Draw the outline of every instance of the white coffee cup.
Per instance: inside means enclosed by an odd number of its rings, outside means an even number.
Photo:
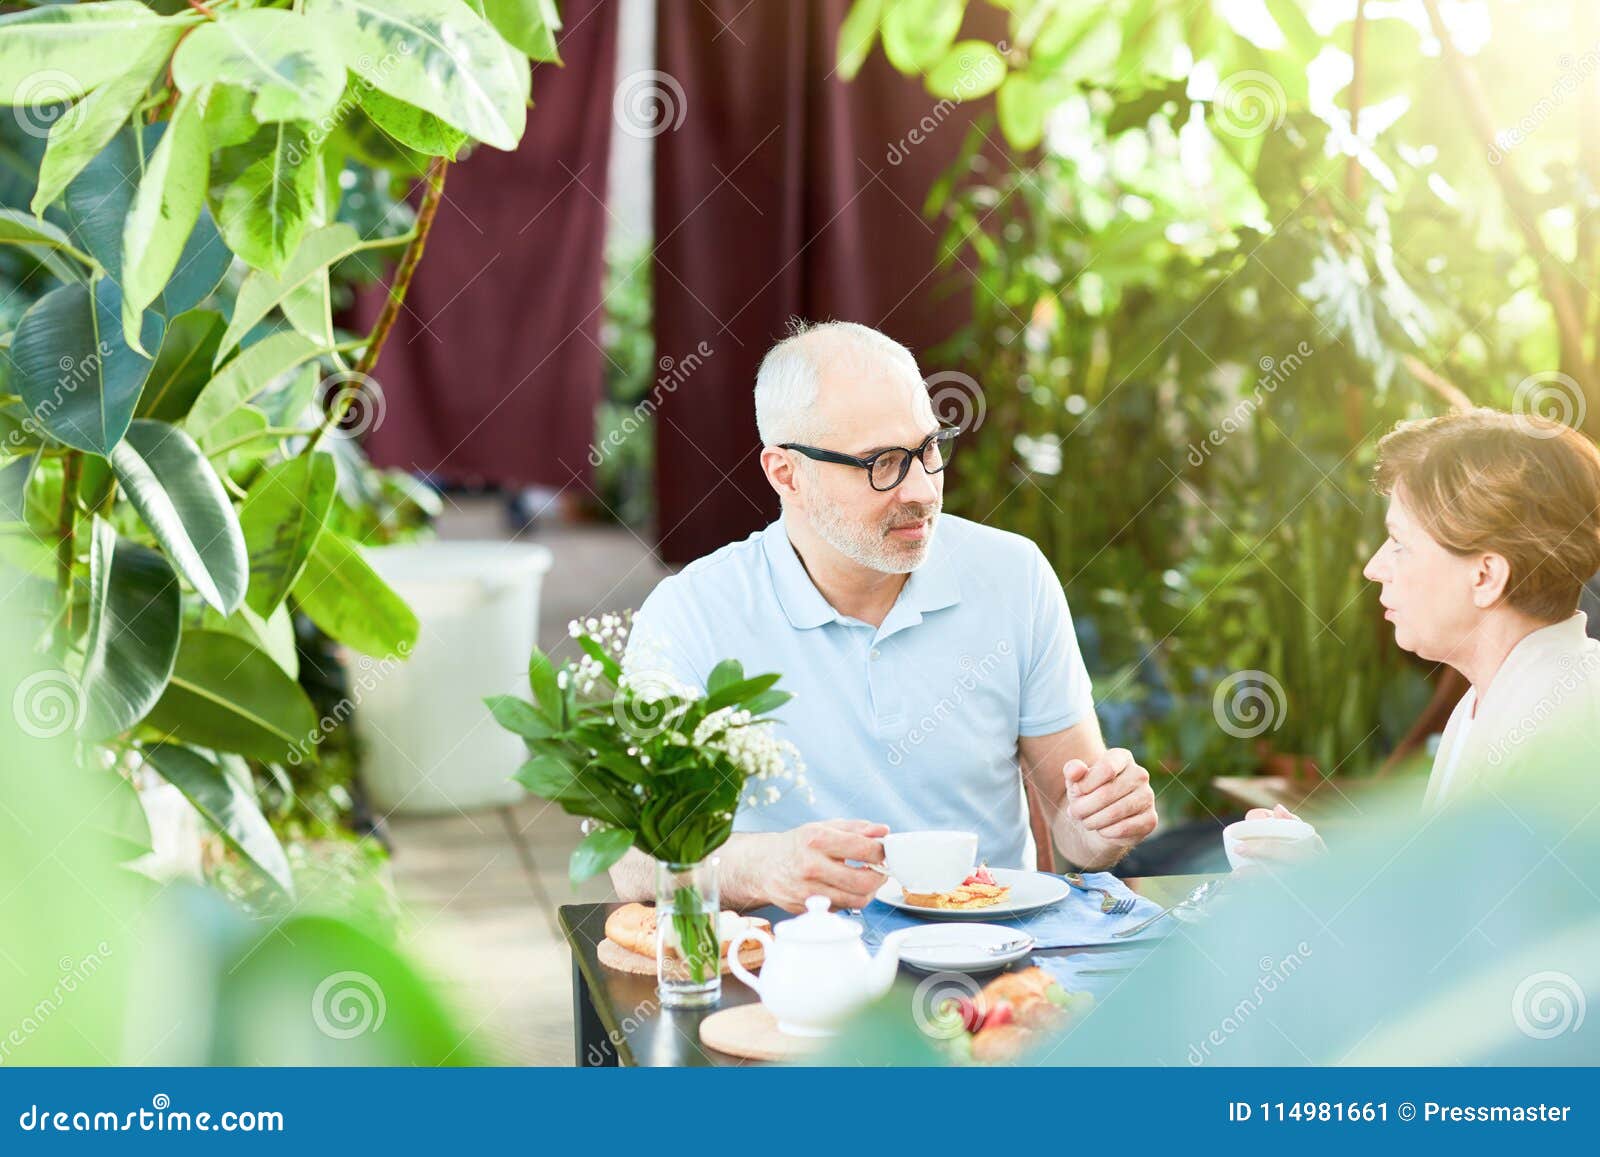
[[[931,893],[948,891],[957,887],[974,871],[979,837],[973,832],[946,830],[892,833],[884,837],[885,865],[888,872],[906,892]]]
[[[1224,848],[1231,866],[1236,869],[1266,863],[1277,863],[1299,859],[1311,849],[1298,846],[1315,839],[1316,831],[1312,825],[1297,819],[1272,817],[1237,821],[1226,826],[1223,831]],[[1241,840],[1259,840],[1272,842],[1259,845],[1264,850],[1272,849],[1280,853],[1269,859],[1256,859],[1239,846]]]

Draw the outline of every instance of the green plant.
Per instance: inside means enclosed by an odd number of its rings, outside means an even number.
[[[569,873],[576,884],[610,868],[632,847],[665,864],[696,864],[728,840],[737,808],[767,801],[785,780],[806,791],[797,750],[771,734],[773,722],[765,718],[792,697],[775,689],[779,674],[746,677],[738,661],[726,660],[711,670],[704,695],[663,674],[622,669],[630,617],[607,615],[568,627],[585,656],[557,670],[543,651],[535,650],[528,666],[533,702],[502,695],[486,701],[500,725],[526,739],[532,756],[515,778],[531,791],[597,823],[572,854]],[[675,909],[678,938],[696,982],[715,970],[719,943],[713,914],[700,915],[696,896],[680,894]],[[745,796],[746,785],[759,785],[762,795]]]
[[[555,60],[550,0],[386,0],[381,9],[349,0],[298,0],[291,8],[242,0],[162,6],[107,0],[0,16],[0,102],[15,106],[0,152],[0,239],[10,275],[35,298],[0,341],[0,516],[6,581],[52,592],[32,624],[48,676],[11,700],[29,735],[73,734],[109,769],[143,761],[185,792],[231,847],[284,891],[292,889],[287,860],[257,801],[250,764],[285,783],[284,765],[314,758],[323,730],[297,676],[290,608],[351,649],[378,657],[408,654],[417,619],[362,558],[357,542],[383,540],[425,503],[377,477],[340,433],[351,407],[374,390],[369,376],[422,254],[450,159],[471,142],[511,150],[525,127],[530,55]],[[400,257],[385,309],[370,333],[344,338],[332,328],[333,270],[395,253]],[[425,190],[413,222],[372,204],[342,217],[343,175],[366,167],[422,176]],[[377,221],[370,237],[350,222]]]

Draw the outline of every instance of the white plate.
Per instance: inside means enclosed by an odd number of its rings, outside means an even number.
[[[900,962],[925,971],[957,971],[972,972],[998,969],[1031,953],[1035,945],[1033,938],[1015,928],[970,922],[929,924],[915,929],[900,944]],[[1002,952],[990,952],[989,948],[1015,942],[1017,946]]]
[[[992,868],[991,873],[997,883],[1012,887],[1009,896],[997,905],[965,910],[931,908],[905,903],[903,890],[897,881],[890,879],[877,891],[876,898],[888,905],[913,914],[939,920],[984,920],[1022,915],[1054,904],[1070,895],[1071,887],[1059,878],[1039,872]]]

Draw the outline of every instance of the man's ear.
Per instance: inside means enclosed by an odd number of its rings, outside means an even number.
[[[1473,577],[1473,602],[1479,609],[1487,609],[1497,604],[1510,588],[1511,576],[1509,563],[1505,557],[1497,553],[1486,553],[1477,560]]]
[[[764,472],[771,486],[781,499],[785,500],[798,496],[797,469],[791,453],[775,446],[765,446],[761,452],[760,461]]]

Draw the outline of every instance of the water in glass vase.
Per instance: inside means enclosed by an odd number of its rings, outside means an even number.
[[[720,907],[717,878],[717,857],[712,856],[693,864],[657,863],[656,889],[658,996],[663,1007],[674,1008],[708,1007],[717,1003],[721,993],[721,958],[718,919]]]

